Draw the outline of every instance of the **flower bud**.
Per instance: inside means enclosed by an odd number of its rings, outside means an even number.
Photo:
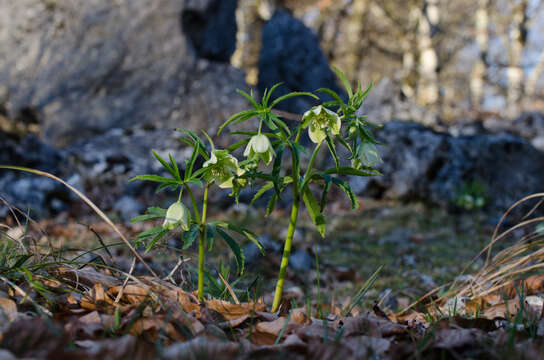
[[[162,226],[164,229],[171,230],[179,225],[184,231],[189,230],[190,217],[190,213],[184,204],[178,201],[172,204],[168,209]]]

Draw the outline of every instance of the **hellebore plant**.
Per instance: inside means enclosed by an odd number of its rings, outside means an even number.
[[[215,184],[222,188],[233,188],[238,189],[246,184],[247,180],[237,178],[245,172],[239,167],[237,159],[226,150],[220,150],[216,149],[211,139],[204,133],[211,145],[211,152],[207,154],[205,143],[195,133],[185,130],[178,130],[185,135],[180,140],[192,147],[193,151],[190,159],[186,162],[183,177],[174,158],[169,154],[169,163],[153,150],[155,157],[169,173],[172,177],[166,177],[155,175],[143,175],[137,176],[130,181],[139,180],[150,181],[159,183],[158,191],[169,189],[179,191],[178,200],[170,205],[168,209],[153,207],[147,209],[146,213],[131,220],[132,223],[146,220],[163,219],[162,225],[154,227],[139,234],[137,241],[141,243],[147,241],[146,251],[150,250],[159,240],[169,233],[177,229],[182,230],[183,249],[188,249],[194,242],[199,236],[198,269],[198,300],[203,301],[204,273],[204,266],[206,242],[210,251],[216,234],[223,238],[235,255],[239,273],[243,273],[244,267],[244,255],[240,247],[227,231],[232,231],[240,234],[250,239],[263,251],[261,244],[257,241],[255,235],[247,230],[228,223],[217,221],[207,221],[208,195],[210,187]],[[193,186],[204,186],[204,191],[202,205],[200,211],[192,189]],[[193,212],[182,202],[184,190],[188,193]],[[201,155],[205,161],[200,169],[193,171],[196,161]]]
[[[258,120],[258,132],[234,131],[233,134],[249,136],[228,148],[231,152],[247,143],[244,155],[248,158],[243,162],[246,171],[241,175],[242,179],[266,181],[252,199],[251,205],[268,191],[273,191],[267,206],[267,215],[273,211],[279,198],[288,185],[292,187],[293,195],[290,219],[272,307],[273,312],[278,310],[280,303],[295,230],[300,207],[304,205],[321,236],[325,236],[326,222],[323,212],[331,185],[336,185],[345,192],[351,201],[353,210],[358,207],[357,199],[349,184],[345,179],[344,175],[367,176],[381,175],[375,168],[382,161],[375,145],[378,143],[369,128],[376,125],[367,121],[365,116],[358,115],[358,111],[371,87],[363,91],[360,84],[354,92],[343,74],[335,68],[335,71],[345,86],[348,97],[347,103],[335,92],[329,89],[319,89],[315,92],[330,96],[332,100],[313,107],[304,113],[302,121],[293,128],[288,127],[272,110],[280,101],[297,96],[307,96],[320,100],[315,94],[303,92],[290,93],[280,97],[269,103],[272,94],[279,84],[264,92],[262,99],[258,103],[253,94],[237,91],[252,104],[253,108],[233,115],[219,128],[218,135],[229,125],[237,124],[253,119]],[[323,169],[316,169],[316,158],[324,142],[334,162],[334,167]],[[306,149],[301,142],[302,129],[308,129],[308,135],[314,146],[308,164],[302,164],[301,155]],[[336,150],[336,144],[341,144],[349,154],[350,166],[343,165]],[[291,153],[291,170],[286,174],[282,174],[282,163],[285,150]],[[321,187],[321,199],[317,200],[310,185],[315,184]],[[271,170],[266,171],[273,157],[275,157]],[[259,160],[263,160],[265,168],[259,168]]]
[[[304,206],[321,236],[325,237],[326,221],[323,213],[331,186],[335,185],[345,192],[352,204],[353,210],[358,207],[357,199],[345,176],[375,176],[380,174],[375,167],[382,161],[376,147],[378,143],[370,130],[370,126],[376,126],[357,113],[370,89],[362,90],[360,83],[354,92],[343,74],[335,68],[337,74],[345,86],[348,97],[347,103],[335,92],[329,89],[319,89],[315,92],[333,98],[313,107],[304,113],[300,122],[291,128],[272,110],[276,105],[287,99],[298,96],[306,96],[321,101],[316,94],[305,92],[294,92],[279,97],[271,101],[271,96],[280,84],[266,90],[258,103],[254,95],[237,90],[253,107],[232,116],[218,130],[218,137],[226,127],[255,119],[258,124],[257,131],[232,131],[236,135],[242,135],[243,139],[223,150],[216,149],[210,137],[204,133],[210,144],[211,152],[207,153],[205,144],[195,133],[185,130],[178,130],[185,135],[181,140],[193,148],[192,156],[187,162],[182,176],[174,159],[170,156],[169,163],[153,151],[154,156],[172,176],[145,175],[137,176],[132,180],[146,180],[160,183],[158,190],[169,188],[179,191],[178,201],[169,206],[168,210],[152,207],[145,214],[132,220],[138,221],[162,218],[164,224],[140,233],[138,240],[147,242],[147,250],[169,232],[179,228],[183,233],[184,248],[188,248],[199,234],[198,277],[198,299],[203,300],[203,285],[205,246],[207,240],[211,245],[216,232],[226,241],[234,254],[241,274],[244,264],[244,256],[239,246],[225,230],[234,231],[252,240],[263,251],[254,234],[244,229],[222,222],[207,222],[208,190],[213,183],[222,188],[231,188],[236,201],[242,188],[260,181],[264,182],[253,198],[251,204],[268,192],[272,191],[265,215],[270,214],[275,208],[277,201],[288,186],[292,187],[293,197],[289,224],[272,307],[274,313],[279,308],[300,207]],[[324,143],[334,163],[333,167],[321,169],[316,165],[316,159]],[[204,186],[203,203],[200,211],[192,190],[192,186]],[[188,193],[193,213],[181,202],[184,189]],[[336,148],[337,144],[343,145],[349,155],[341,161]],[[239,161],[232,154],[244,145],[244,161]],[[288,169],[282,166],[285,151],[290,152],[291,162]],[[311,145],[305,145],[302,141],[302,133],[307,128]],[[193,171],[198,156],[204,157],[202,168]],[[308,162],[302,160],[301,154],[306,153],[306,147],[312,147]],[[320,201],[314,196],[315,187],[321,187]]]

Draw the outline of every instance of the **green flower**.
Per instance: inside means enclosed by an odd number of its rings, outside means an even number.
[[[358,145],[356,151],[354,159],[352,159],[352,166],[357,169],[363,166],[375,168],[379,164],[383,162],[377,149],[375,145],[367,142],[363,142]]]
[[[215,182],[221,188],[233,188],[233,180],[235,175],[239,176],[243,175],[245,171],[239,167],[237,158],[229,154],[228,150],[219,150],[213,149],[211,153],[210,159],[203,163],[203,167],[209,169],[204,174],[204,179],[208,182]]]
[[[306,112],[304,114],[302,118],[303,124],[303,128],[309,127],[309,136],[313,143],[319,143],[326,138],[326,128],[330,129],[331,133],[335,135],[339,134],[341,125],[340,117],[334,112],[327,109],[321,105],[314,107]]]
[[[178,201],[172,204],[168,209],[162,226],[164,229],[171,230],[179,225],[184,231],[189,230],[190,219],[191,217],[190,213],[186,206],[182,203]]]
[[[244,151],[244,156],[252,160],[256,159],[258,163],[259,158],[267,165],[270,163],[275,153],[269,140],[267,136],[259,134],[252,136]]]

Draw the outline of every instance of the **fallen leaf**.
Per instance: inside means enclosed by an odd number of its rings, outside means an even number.
[[[166,360],[189,359],[222,359],[226,360],[233,359],[237,359],[240,348],[239,343],[229,342],[224,342],[210,341],[205,338],[199,337],[189,341],[180,343],[176,343],[166,348],[162,353],[162,358]]]
[[[2,321],[10,322],[14,321],[17,317],[17,308],[16,304],[13,300],[6,298],[0,298],[0,319],[2,319]]]
[[[266,305],[262,303],[253,303],[255,302],[248,303],[234,304],[226,301],[213,299],[205,302],[207,308],[216,311],[222,315],[226,320],[231,320],[240,318],[244,316],[248,316],[252,313],[266,310]]]

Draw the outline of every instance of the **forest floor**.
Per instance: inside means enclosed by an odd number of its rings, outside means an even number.
[[[477,212],[452,213],[418,204],[363,200],[361,208],[355,212],[349,211],[341,201],[328,210],[327,236],[322,239],[305,216],[300,217],[283,303],[279,313],[269,313],[281,251],[281,243],[288,216],[280,210],[265,219],[261,211],[246,211],[243,207],[214,212],[216,219],[227,218],[267,237],[270,250],[265,258],[246,245],[246,269],[240,277],[226,247],[217,242],[205,261],[210,274],[205,285],[209,298],[199,305],[194,293],[196,249],[178,250],[183,244],[174,236],[143,257],[162,278],[154,278],[134,260],[109,228],[92,217],[74,219],[64,216],[27,225],[10,220],[4,226],[0,264],[0,359],[29,358],[121,358],[267,359],[283,357],[307,359],[366,358],[475,358],[488,359],[535,358],[544,353],[543,276],[536,274],[523,283],[483,296],[452,296],[447,285],[406,312],[401,311],[430,291],[456,280],[464,282],[484,266],[485,256],[476,256],[489,241],[497,221]],[[144,228],[135,226],[120,226],[130,240]],[[496,250],[508,247],[524,234],[516,233],[512,239],[498,244]],[[375,282],[372,276],[379,269]]]

